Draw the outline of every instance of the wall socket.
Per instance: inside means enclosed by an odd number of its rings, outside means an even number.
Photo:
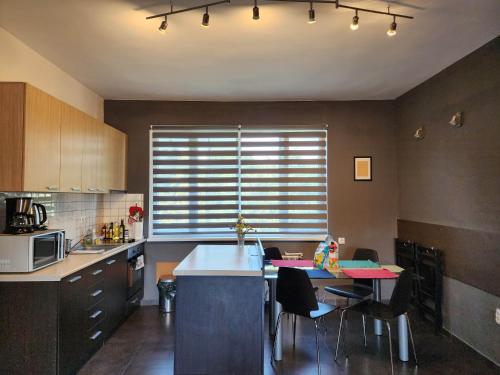
[[[496,308],[495,319],[496,323],[500,325],[500,308]]]
[[[338,244],[340,245],[344,245],[345,243],[345,237],[339,237],[338,240]]]

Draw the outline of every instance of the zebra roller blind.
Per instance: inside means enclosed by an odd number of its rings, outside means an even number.
[[[240,212],[261,238],[275,238],[279,239],[324,237],[327,231],[327,133],[324,127],[307,127],[301,128],[240,126],[215,128],[203,127],[176,128],[168,127],[154,127],[151,132],[150,239],[174,240],[236,238],[232,228]]]

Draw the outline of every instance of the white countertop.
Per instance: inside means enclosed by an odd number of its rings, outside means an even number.
[[[177,276],[263,276],[261,261],[261,257],[257,247],[253,245],[247,246],[243,249],[239,249],[237,245],[216,245],[200,244],[174,269],[173,274]]]
[[[124,244],[118,247],[100,254],[71,254],[62,261],[53,265],[49,266],[37,271],[29,273],[0,273],[0,282],[22,282],[45,281],[59,281],[63,278],[69,275],[128,249],[146,241],[144,239],[130,243]]]

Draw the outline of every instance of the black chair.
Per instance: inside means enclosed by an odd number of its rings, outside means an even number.
[[[347,298],[347,305],[349,305],[349,299],[364,299],[373,293],[372,280],[370,279],[354,279],[352,284],[346,284],[334,286],[327,286],[323,289],[328,292],[343,297]],[[378,254],[377,251],[372,249],[359,248],[354,252],[353,260],[370,260],[377,263],[379,262]]]
[[[365,322],[365,317],[381,320],[385,322],[388,330],[389,343],[390,349],[391,369],[391,373],[394,374],[390,321],[401,315],[405,315],[407,321],[415,362],[417,365],[417,360],[415,347],[409,319],[407,313],[410,307],[411,295],[411,291],[413,284],[413,269],[405,269],[400,275],[396,282],[389,304],[384,304],[371,299],[365,300],[359,303],[346,308],[342,311],[336,350],[335,357],[337,361],[337,357],[344,318],[344,314],[348,311],[361,313],[363,318],[363,322]],[[363,342],[366,347],[366,335]],[[363,329],[366,327],[363,324]],[[348,357],[347,352],[345,357]]]
[[[269,247],[264,249],[264,259],[265,261],[276,260],[283,260],[282,255],[278,247]]]
[[[306,271],[300,269],[281,267],[278,272],[278,276],[276,290],[276,296],[277,300],[282,306],[282,312],[279,314],[275,332],[278,332],[282,313],[294,314],[293,329],[293,342],[295,347],[296,317],[298,315],[313,320],[315,325],[316,343],[318,374],[321,374],[320,363],[320,356],[318,336],[318,319],[335,310],[336,306],[331,305],[318,302],[313,287]],[[274,360],[275,344],[274,339],[272,355],[272,361]]]

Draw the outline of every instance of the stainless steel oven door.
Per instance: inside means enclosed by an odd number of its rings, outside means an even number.
[[[64,255],[64,232],[54,232],[46,234],[34,236],[32,238],[31,265],[32,271],[39,269],[62,260]]]

